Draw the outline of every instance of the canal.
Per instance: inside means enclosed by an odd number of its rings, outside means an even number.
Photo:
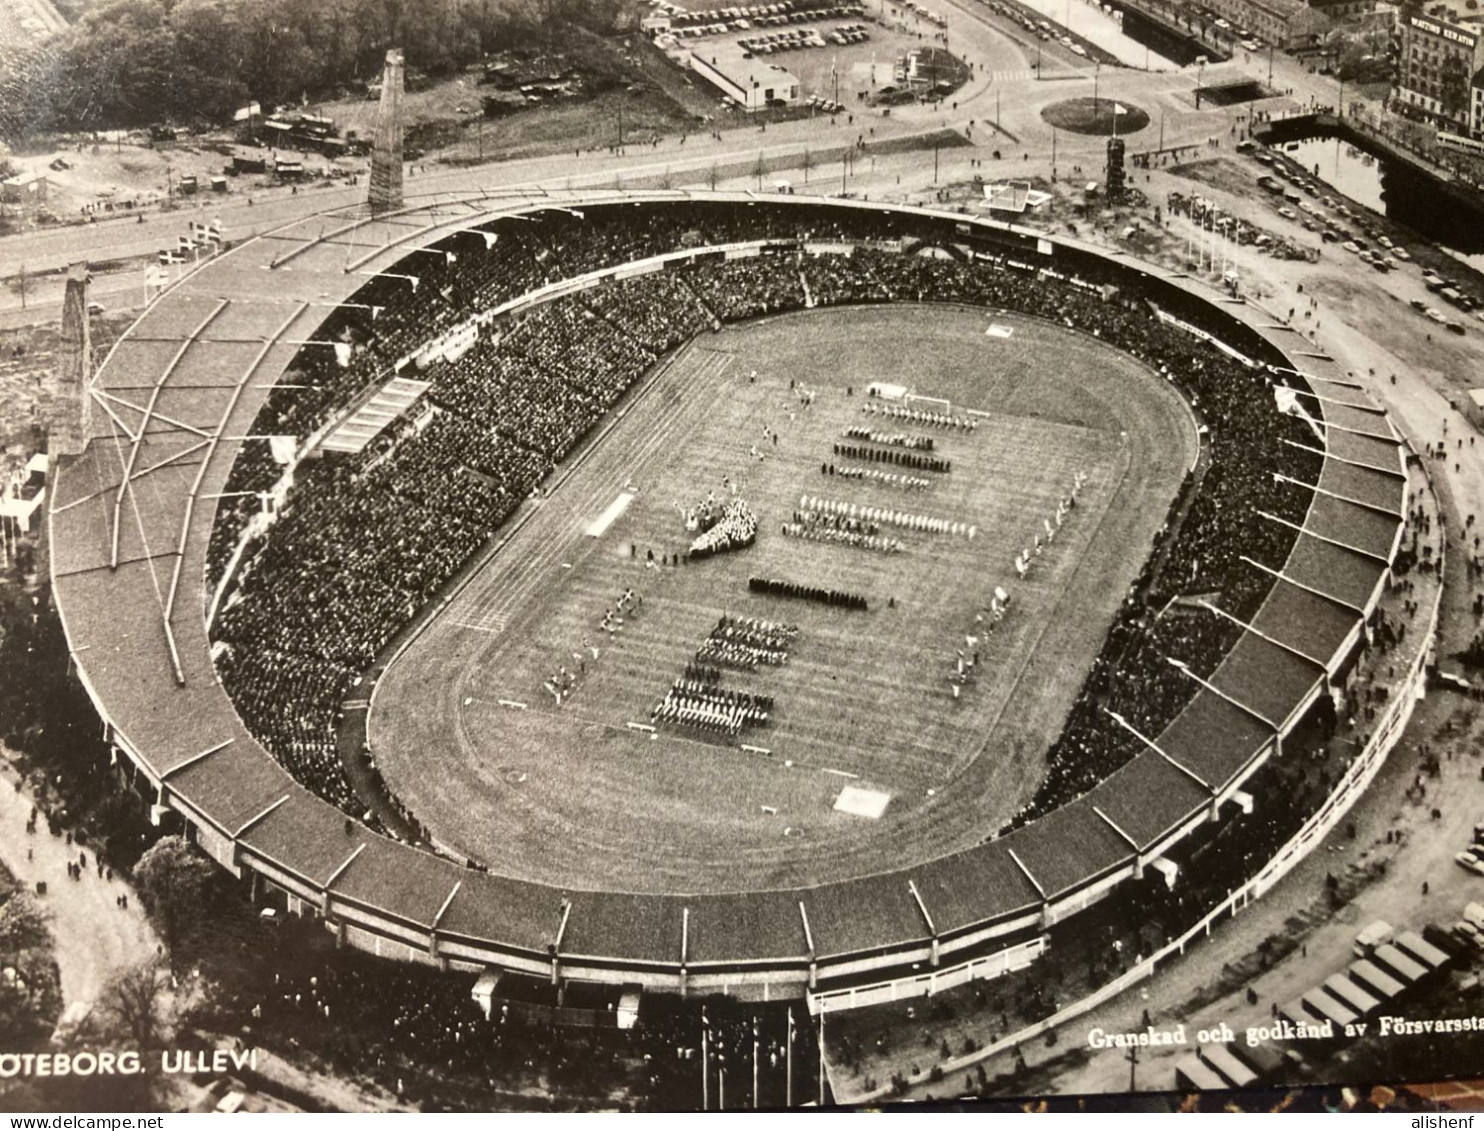
[[[1338,136],[1317,136],[1273,145],[1273,149],[1280,152],[1345,197],[1414,230],[1478,270],[1484,273],[1484,205],[1470,209],[1448,196],[1429,177],[1402,162],[1369,153]]]

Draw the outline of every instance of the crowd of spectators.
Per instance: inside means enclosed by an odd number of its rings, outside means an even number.
[[[286,1055],[310,1054],[333,1069],[365,1079],[416,1110],[488,1110],[493,1096],[506,1109],[637,1107],[668,1111],[716,1108],[723,1090],[727,1108],[752,1108],[753,1056],[757,1056],[758,1107],[781,1108],[791,1081],[795,1105],[817,1097],[819,1043],[812,1016],[798,1003],[769,1003],[645,994],[632,1028],[615,1026],[619,988],[568,986],[558,1005],[558,988],[534,978],[504,975],[487,1013],[471,996],[476,977],[301,941],[290,930],[282,933],[259,960],[255,978],[233,980],[195,1013],[206,1029],[242,1032],[245,1042]]]
[[[831,302],[906,300],[969,303],[1041,317],[1101,339],[1143,360],[1179,387],[1206,427],[1207,458],[1188,507],[1174,509],[1050,756],[1047,781],[1019,821],[1047,811],[1087,790],[1138,751],[1138,740],[1107,717],[1117,711],[1148,736],[1157,735],[1193,695],[1193,683],[1166,661],[1175,657],[1203,677],[1211,673],[1242,630],[1181,596],[1202,596],[1240,620],[1252,618],[1272,581],[1242,557],[1280,568],[1296,534],[1259,512],[1301,524],[1310,492],[1273,474],[1314,482],[1322,460],[1304,421],[1278,411],[1273,372],[1243,362],[1160,317],[1148,296],[1100,279],[1052,272],[1004,255],[909,254],[914,238],[907,217],[843,210],[833,217],[788,207],[704,204],[688,208],[555,210],[490,225],[491,239],[462,232],[440,250],[409,255],[406,268],[420,283],[386,276],[356,301],[380,308],[347,307],[333,333],[341,347],[309,346],[264,409],[254,433],[306,435],[332,417],[347,397],[472,310],[488,310],[536,286],[631,259],[684,252],[664,269],[608,281],[487,322],[462,354],[424,358],[416,374],[431,384],[426,400],[358,455],[330,455],[301,465],[270,535],[249,549],[215,631],[223,678],[255,734],[301,779],[350,810],[348,787],[337,769],[333,732],[337,702],[382,649],[668,350],[709,326]],[[906,449],[856,444],[836,445],[836,455],[946,473],[947,461]],[[234,525],[247,521],[256,500],[227,505],[211,553],[216,569],[231,555]],[[255,444],[232,475],[237,488],[257,491],[274,471]],[[697,250],[747,239],[776,241],[759,253],[732,258]],[[809,242],[855,241],[851,254],[814,254]],[[855,606],[852,594],[809,596]],[[774,590],[808,588],[753,580]],[[1175,311],[1199,325],[1200,312]]]
[[[283,467],[274,461],[268,440],[254,438],[243,441],[227,480],[224,497],[220,500],[208,546],[207,561],[208,581],[213,588],[220,582],[244,528],[263,507],[261,494],[273,487],[283,472]]]

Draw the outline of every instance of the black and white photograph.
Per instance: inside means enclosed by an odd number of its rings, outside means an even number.
[[[790,0],[713,8],[708,0],[0,0],[0,1113],[39,1117],[127,1114],[154,1128],[183,1113],[1398,1112],[1424,1128],[1465,1128],[1484,1106],[1484,269],[1484,11],[1475,0]]]

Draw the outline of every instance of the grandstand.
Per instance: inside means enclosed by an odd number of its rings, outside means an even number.
[[[822,985],[1033,951],[1047,929],[1146,869],[1177,867],[1187,838],[1254,801],[1242,789],[1313,706],[1345,681],[1399,545],[1406,508],[1403,450],[1388,420],[1332,362],[1263,310],[1080,244],[950,213],[807,198],[695,193],[595,194],[504,202],[431,198],[396,216],[295,222],[205,264],[156,302],[113,350],[96,380],[108,430],[58,476],[51,512],[54,588],[80,674],[120,750],[140,771],[164,820],[183,819],[218,863],[370,950],[409,959],[686,990],[798,994]],[[949,301],[1061,324],[1130,354],[1174,383],[1210,431],[1206,465],[1186,486],[1135,590],[1180,599],[1178,615],[1117,618],[1031,801],[1003,827],[984,827],[982,842],[861,875],[697,893],[687,884],[645,894],[520,879],[399,842],[364,822],[333,742],[339,707],[396,638],[518,511],[521,500],[553,481],[660,359],[699,331],[817,305]],[[301,459],[415,357],[427,394],[355,454]],[[1296,395],[1303,416],[1277,409]]]

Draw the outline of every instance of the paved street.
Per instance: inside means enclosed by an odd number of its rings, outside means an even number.
[[[94,1003],[112,973],[158,957],[158,943],[131,889],[119,879],[109,880],[96,875],[94,852],[48,834],[44,814],[39,819],[35,835],[24,832],[32,805],[28,795],[18,790],[16,776],[7,763],[0,763],[0,858],[24,886],[33,891],[38,880],[48,884],[48,894],[38,898],[38,903],[50,913],[64,1004]],[[77,861],[80,852],[87,853],[88,865],[79,881],[68,878],[67,863]],[[127,911],[115,905],[120,894],[130,897]]]

